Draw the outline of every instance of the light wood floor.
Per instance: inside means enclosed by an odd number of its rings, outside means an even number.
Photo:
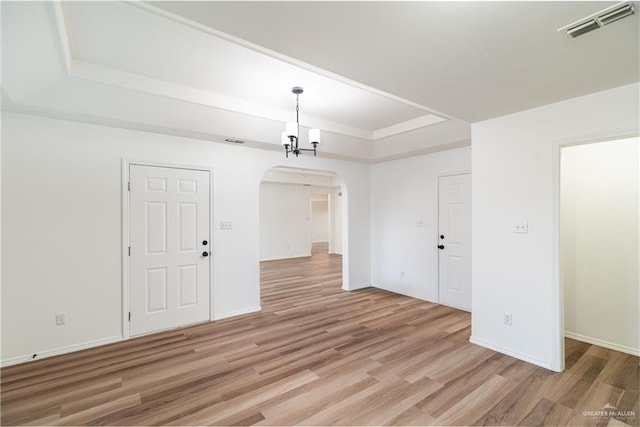
[[[194,425],[514,425],[638,425],[638,358],[567,339],[567,370],[561,375],[469,343],[470,314],[453,309],[375,289],[341,292],[341,256],[317,252],[310,258],[261,263],[263,312],[157,334],[97,348],[1,369],[1,420],[3,425],[27,424]],[[622,411],[635,411],[636,417],[584,416],[584,411],[599,411],[607,403]]]

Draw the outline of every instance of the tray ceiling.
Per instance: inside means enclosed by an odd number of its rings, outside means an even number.
[[[638,14],[572,41],[555,30],[561,26],[612,4],[597,2],[182,2],[2,2],[2,109],[221,142],[228,138],[244,140],[247,147],[279,150],[283,122],[295,119],[295,98],[290,87],[303,86],[305,90],[300,99],[301,126],[323,129],[322,156],[369,162],[381,161],[469,145],[471,122],[639,81]]]

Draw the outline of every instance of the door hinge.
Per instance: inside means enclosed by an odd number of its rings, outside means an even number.
[[[132,320],[131,319],[131,312],[129,312],[128,315],[128,321]]]
[[[128,250],[128,256],[131,256],[131,248],[129,245]]]
[[[128,191],[131,191],[131,184],[129,180],[128,183]]]

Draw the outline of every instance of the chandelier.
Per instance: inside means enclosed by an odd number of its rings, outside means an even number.
[[[317,147],[320,143],[320,129],[314,128],[309,130],[308,135],[308,141],[313,148],[311,149],[299,148],[299,130],[300,126],[299,121],[299,95],[303,93],[303,87],[292,87],[292,91],[296,96],[296,122],[286,122],[285,131],[282,132],[281,137],[281,142],[285,149],[286,157],[288,158],[289,153],[293,153],[297,158],[302,151],[313,151],[315,157],[317,153]]]

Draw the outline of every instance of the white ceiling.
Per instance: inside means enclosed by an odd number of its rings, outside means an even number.
[[[237,110],[278,118],[295,120],[295,97],[290,90],[294,86],[301,86],[307,90],[301,96],[301,123],[371,140],[376,137],[373,132],[427,115],[433,123],[444,120],[432,116],[426,107],[416,105],[362,86],[358,87],[293,65],[227,40],[215,34],[191,27],[180,21],[157,14],[155,9],[136,7],[132,4],[101,2],[94,3],[75,2],[63,4],[67,34],[73,35],[69,39],[71,54],[74,59],[214,94],[240,104]]]
[[[556,31],[559,27],[601,9],[613,3],[577,2],[550,3],[382,2],[162,2],[140,3],[100,2],[2,2],[2,93],[3,109],[223,142],[226,136],[247,140],[246,147],[280,149],[279,140],[284,121],[295,119],[295,99],[290,87],[297,85],[306,88],[300,99],[301,125],[323,129],[322,156],[372,162],[469,145],[471,122],[639,81],[638,14],[572,41]]]
[[[576,39],[567,38],[556,29],[617,3],[584,1],[548,2],[535,1],[494,2],[192,2],[154,2],[158,7],[333,72],[470,122],[482,120],[638,81],[640,58],[639,13]]]

